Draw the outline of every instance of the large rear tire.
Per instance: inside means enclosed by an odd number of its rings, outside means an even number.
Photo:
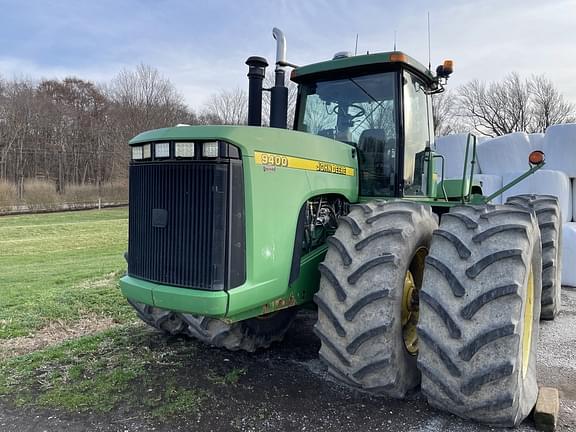
[[[328,251],[324,262],[320,264],[321,279],[319,290],[315,297],[318,308],[318,321],[314,329],[321,341],[320,358],[328,366],[328,373],[338,381],[367,392],[401,398],[420,383],[420,375],[416,365],[417,343],[416,323],[418,318],[417,297],[423,274],[424,262],[437,221],[429,206],[404,201],[355,205],[348,215],[340,218],[339,226],[334,236],[328,239]]]
[[[239,350],[253,352],[258,349],[267,348],[274,342],[281,341],[296,315],[296,308],[285,309],[255,318],[233,323],[227,323],[221,320],[209,317],[178,313],[158,308],[133,301],[128,300],[143,321],[164,333],[172,335],[183,334],[199,340],[209,345],[234,351]]]
[[[506,205],[502,206],[490,206],[476,207],[465,206],[454,208],[442,217],[440,228],[435,232],[426,265],[420,300],[419,338],[421,342],[418,363],[422,376],[422,389],[431,405],[463,417],[500,427],[518,425],[530,412],[535,404],[538,392],[536,377],[536,352],[539,328],[541,272],[541,245],[538,225],[534,212]]]
[[[548,320],[553,320],[561,310],[561,296],[562,232],[562,222],[560,205],[557,197],[550,195],[520,195],[508,198],[507,204],[535,210],[541,234],[542,252],[542,284],[541,319]]]

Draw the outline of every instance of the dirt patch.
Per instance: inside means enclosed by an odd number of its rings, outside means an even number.
[[[93,314],[72,323],[61,321],[54,321],[32,335],[23,337],[18,337],[2,341],[0,341],[0,360],[19,355],[25,354],[75,338],[89,334],[99,332],[110,328],[118,324],[112,318],[99,316]]]

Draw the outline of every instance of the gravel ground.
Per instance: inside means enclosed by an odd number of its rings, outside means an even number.
[[[214,400],[201,407],[199,413],[167,423],[143,419],[139,414],[118,409],[106,414],[84,414],[32,409],[21,409],[0,405],[0,432],[45,431],[49,432],[64,431],[238,431],[392,431],[415,432],[485,432],[494,430],[432,409],[418,391],[406,401],[376,398],[361,394],[328,381],[323,367],[317,359],[318,341],[311,330],[315,317],[313,313],[302,313],[288,333],[285,341],[268,350],[253,354],[243,353],[231,353],[198,345],[195,358],[186,358],[175,372],[183,381],[194,383],[194,375],[202,372],[208,362],[219,364],[225,363],[247,370],[238,385],[222,389]],[[576,431],[576,302],[576,289],[567,289],[563,293],[564,309],[555,322],[542,322],[539,349],[539,385],[558,387],[561,397],[561,411],[558,432]],[[534,431],[533,422],[529,419],[515,431]],[[159,337],[151,332],[151,338]]]

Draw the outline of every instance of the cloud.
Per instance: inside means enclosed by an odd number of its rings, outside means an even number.
[[[132,68],[141,62],[157,68],[176,85],[191,106],[199,107],[208,96],[222,88],[247,87],[245,59],[251,55],[263,55],[273,64],[275,43],[271,35],[272,26],[284,29],[288,39],[288,59],[298,65],[330,59],[336,51],[354,50],[355,37],[359,34],[359,52],[391,51],[396,30],[399,48],[426,64],[428,55],[426,21],[427,10],[431,12],[433,66],[446,58],[453,58],[457,67],[450,85],[456,86],[472,79],[497,80],[513,70],[525,75],[545,73],[571,101],[576,102],[576,86],[572,76],[576,66],[576,58],[566,54],[573,51],[576,38],[572,25],[576,20],[576,4],[572,1],[552,1],[520,0],[474,2],[467,0],[438,1],[433,4],[419,0],[404,3],[369,0],[358,2],[342,0],[283,0],[276,2],[261,0],[248,1],[216,0],[204,3],[181,0],[137,0],[86,2],[62,1],[38,2],[32,7],[26,2],[9,2],[2,6],[3,25],[0,29],[0,76],[60,77],[74,75],[98,81],[107,81],[123,68]]]

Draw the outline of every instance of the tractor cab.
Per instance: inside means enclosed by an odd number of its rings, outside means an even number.
[[[430,151],[434,135],[432,116],[431,94],[441,89],[437,78],[421,64],[401,52],[393,52],[355,56],[337,55],[333,60],[293,69],[291,79],[299,84],[294,129],[326,137],[349,144],[358,153],[360,195],[392,197],[428,195],[427,166],[424,162],[426,153]]]

